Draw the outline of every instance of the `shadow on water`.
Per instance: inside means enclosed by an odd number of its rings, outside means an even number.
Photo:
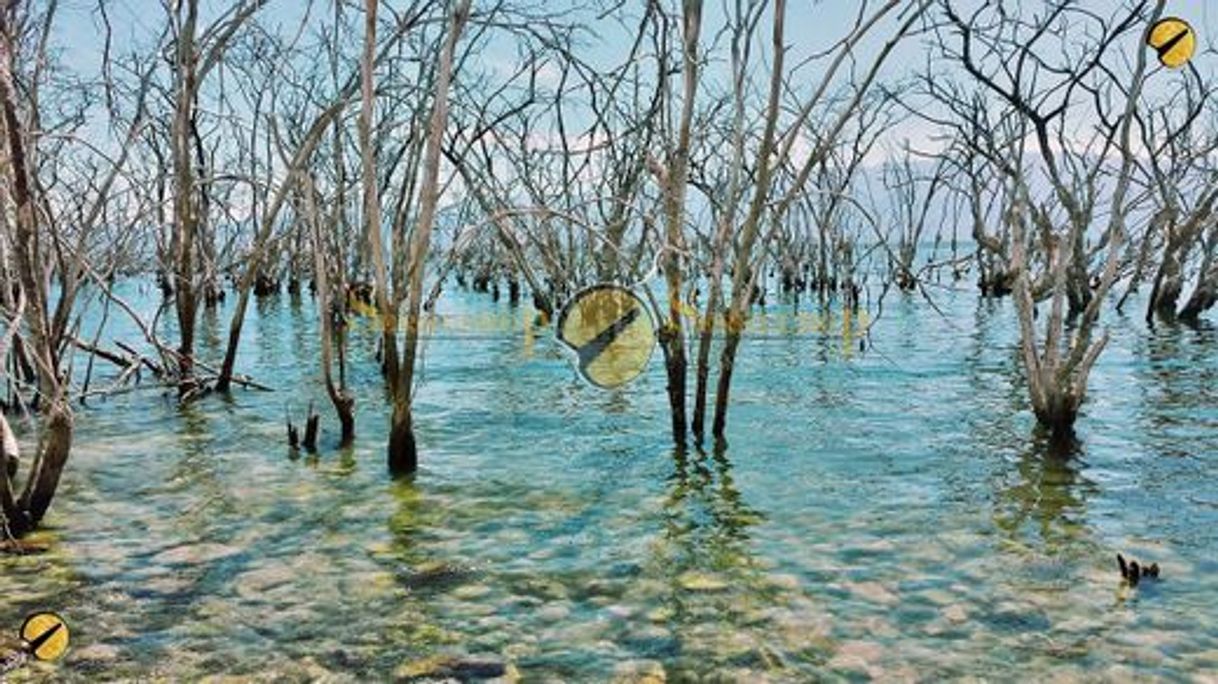
[[[1001,302],[983,298],[977,301],[963,361],[965,374],[972,397],[973,409],[963,412],[964,419],[968,421],[986,449],[1001,449],[1017,441],[1021,429],[1018,419],[1027,406],[1026,389],[1022,373],[1018,372],[1019,365],[1017,341],[1011,338],[1000,324],[1009,313]]]
[[[201,535],[215,529],[217,516],[234,514],[237,508],[230,499],[230,484],[222,470],[227,462],[217,451],[217,442],[224,437],[215,433],[222,428],[208,413],[212,408],[196,402],[179,405],[176,429],[180,452],[178,457],[169,462],[169,470],[165,486],[166,492],[183,497],[183,501],[178,511],[177,522],[193,535]]]
[[[424,517],[425,508],[422,494],[413,477],[405,477],[393,480],[390,491],[395,507],[387,522],[392,538],[391,547],[395,557],[407,569],[419,565],[424,558],[419,539],[420,532],[427,527]]]

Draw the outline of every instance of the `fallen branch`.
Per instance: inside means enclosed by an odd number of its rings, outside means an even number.
[[[148,368],[159,377],[164,378],[168,377],[167,371],[152,360],[144,356],[131,346],[121,341],[116,340],[115,345],[130,354],[142,364]]]
[[[112,363],[125,369],[129,367],[134,363],[132,359],[121,355],[74,336],[70,341],[75,347]]]

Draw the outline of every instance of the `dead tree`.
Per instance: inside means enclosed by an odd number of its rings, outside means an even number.
[[[327,393],[339,417],[341,433],[340,444],[346,446],[353,442],[355,435],[355,421],[354,416],[355,398],[346,386],[346,366],[345,351],[346,319],[345,294],[341,285],[343,264],[337,260],[327,260],[327,255],[335,253],[331,248],[332,242],[327,241],[322,231],[320,215],[317,209],[316,189],[311,177],[305,177],[303,193],[304,217],[311,229],[312,250],[314,261],[314,279],[316,286],[322,372]],[[336,339],[338,350],[338,383],[334,381],[333,368],[334,347]],[[332,269],[339,276],[332,280],[329,275]],[[339,287],[331,287],[336,281]]]
[[[105,275],[115,273],[122,256],[93,254],[89,246],[98,238],[114,238],[111,249],[121,252],[128,240],[121,227],[105,226],[113,189],[126,168],[135,142],[144,123],[152,69],[148,63],[133,61],[134,88],[127,91],[132,108],[123,116],[110,98],[105,111],[125,134],[116,140],[118,152],[109,157],[81,133],[89,103],[70,85],[56,91],[61,100],[46,105],[41,86],[56,83],[46,73],[58,68],[46,45],[54,23],[56,6],[53,2],[39,14],[13,2],[0,10],[0,229],[6,278],[4,282],[5,334],[0,341],[1,375],[13,350],[14,365],[26,373],[41,418],[39,439],[18,496],[17,439],[1,414],[4,447],[0,459],[0,505],[6,534],[17,537],[38,525],[50,506],[69,455],[73,437],[73,416],[70,406],[70,353],[80,346],[77,303],[83,278],[89,278],[106,288]],[[21,40],[22,27],[26,27],[35,40]],[[102,71],[108,74],[112,65],[106,55]],[[64,119],[47,121],[48,112]],[[104,355],[93,345],[92,355]],[[13,395],[20,403],[20,388]],[[23,319],[25,334],[18,327]]]
[[[364,47],[361,63],[361,108],[359,126],[362,171],[365,238],[369,241],[376,282],[377,307],[383,328],[383,350],[387,383],[392,406],[388,450],[388,468],[394,476],[413,473],[417,469],[418,453],[413,424],[412,406],[415,367],[418,350],[425,266],[429,253],[440,193],[440,159],[448,122],[450,85],[456,65],[456,46],[470,15],[470,0],[456,0],[447,13],[442,46],[436,59],[436,79],[430,101],[430,112],[423,133],[425,142],[418,185],[418,212],[409,243],[397,232],[394,239],[392,285],[383,247],[376,152],[372,143],[374,92],[374,49],[376,38],[378,0],[366,0]],[[406,301],[404,339],[398,352],[399,306]]]
[[[1218,177],[1214,172],[1212,156],[1218,145],[1218,131],[1213,128],[1213,105],[1209,104],[1211,89],[1196,71],[1184,74],[1182,86],[1159,103],[1143,99],[1135,113],[1142,147],[1149,152],[1138,165],[1143,177],[1142,181],[1156,201],[1157,209],[1146,223],[1136,256],[1126,297],[1150,271],[1153,257],[1159,258],[1146,311],[1146,321],[1152,325],[1156,317],[1194,321],[1204,308],[1205,290],[1213,288],[1214,209],[1218,199]],[[1183,307],[1177,310],[1185,285],[1190,279],[1195,281],[1194,293]],[[1202,256],[1195,272],[1190,273],[1190,265],[1197,252]]]
[[[802,198],[809,178],[818,165],[841,139],[848,125],[856,119],[880,72],[895,46],[912,31],[928,8],[929,1],[909,5],[893,0],[884,3],[868,14],[861,14],[852,30],[830,53],[832,59],[813,93],[798,104],[794,118],[780,136],[777,132],[778,117],[782,109],[781,96],[786,91],[788,76],[783,67],[785,2],[777,0],[774,7],[773,50],[768,103],[764,112],[764,127],[756,156],[752,196],[737,233],[731,243],[717,246],[723,250],[732,249],[731,297],[724,313],[725,323],[724,344],[721,350],[712,433],[716,438],[724,438],[731,385],[737,353],[746,324],[752,294],[762,270],[761,260],[754,251],[761,237],[763,246],[773,233],[772,229],[763,232],[763,224],[772,226],[784,220],[792,205]],[[873,33],[886,17],[899,14],[898,25],[891,36],[874,55],[862,77],[856,77],[843,104],[833,107],[828,115],[829,124],[822,129],[792,178],[779,187],[774,184],[775,168],[792,158],[796,141],[802,139],[813,111],[826,105],[827,95],[841,68],[854,54],[854,46]]]
[[[899,288],[908,291],[916,289],[919,279],[914,262],[927,225],[928,218],[945,179],[946,163],[940,160],[925,176],[917,170],[915,159],[907,147],[902,157],[889,163],[883,170],[883,183],[895,201],[893,209],[893,231],[897,235],[895,251],[896,260],[891,265],[893,276]]]
[[[943,14],[961,46],[950,54],[981,87],[1007,101],[1021,128],[1013,143],[1014,159],[994,159],[1009,186],[1015,297],[1020,325],[1021,354],[1033,410],[1040,424],[1060,439],[1070,436],[1087,388],[1087,377],[1109,338],[1106,332],[1095,339],[1097,323],[1104,298],[1116,280],[1130,212],[1130,190],[1135,163],[1132,141],[1134,115],[1147,73],[1145,51],[1140,51],[1130,74],[1119,78],[1114,67],[1105,63],[1115,41],[1160,16],[1165,0],[1158,0],[1151,9],[1148,2],[1129,3],[1108,20],[1072,2],[1053,2],[1043,16],[1004,15],[1001,29],[995,29],[993,8],[981,8],[964,20],[947,1],[942,3]],[[1101,198],[1100,175],[1109,171],[1108,219],[1097,248],[1105,251],[1103,264],[1093,283],[1088,276],[1089,253],[1084,240]],[[1033,228],[1040,246],[1048,284],[1049,310],[1042,339],[1037,335],[1035,320],[1035,268],[1029,253]],[[1075,21],[1089,22],[1095,30],[1077,55],[1078,44],[1064,46],[1053,62],[1046,62],[1049,38]],[[1023,159],[1029,138],[1036,140],[1040,162],[1053,192],[1049,199],[1036,199]],[[1092,102],[1099,122],[1093,134],[1082,140],[1073,139],[1066,112]],[[1076,316],[1073,333],[1066,337],[1067,306]],[[1112,169],[1110,153],[1120,160]],[[1054,209],[1064,208],[1064,221]]]
[[[199,30],[199,0],[185,0],[172,6],[170,20],[175,38],[173,54],[173,116],[170,137],[170,148],[172,163],[174,223],[170,248],[174,266],[173,286],[180,341],[177,351],[180,395],[185,396],[195,393],[197,384],[195,373],[195,329],[199,295],[197,246],[208,221],[206,183],[200,186],[200,176],[206,176],[206,170],[195,168],[203,155],[196,156],[202,145],[198,125],[198,103],[200,90],[210,72],[217,67],[234,35],[268,0],[245,0],[227,10],[214,23]]]
[[[73,432],[73,417],[62,372],[59,340],[50,311],[51,301],[44,275],[48,258],[47,244],[62,237],[52,233],[58,227],[39,220],[39,187],[34,177],[27,141],[33,140],[20,111],[20,96],[15,85],[14,74],[19,44],[15,29],[19,9],[15,4],[0,9],[0,119],[4,142],[4,182],[8,201],[0,210],[13,212],[13,261],[18,278],[20,306],[6,326],[0,349],[6,352],[17,331],[22,311],[30,333],[24,351],[33,364],[37,377],[41,411],[41,434],[20,496],[14,492],[9,460],[17,458],[16,440],[4,415],[0,411],[0,515],[0,532],[7,537],[20,537],[38,525],[49,508],[71,448]]]
[[[687,368],[685,330],[683,325],[682,278],[682,256],[685,251],[684,224],[692,123],[699,81],[699,39],[702,21],[702,0],[686,0],[683,5],[682,58],[682,104],[677,127],[675,145],[671,147],[664,165],[653,164],[662,188],[664,224],[662,266],[667,292],[666,316],[660,328],[659,340],[664,353],[670,414],[674,441],[679,445],[685,444],[687,432]]]

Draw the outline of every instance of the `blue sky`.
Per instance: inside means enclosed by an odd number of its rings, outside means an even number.
[[[808,55],[825,49],[843,35],[861,7],[857,0],[796,0],[788,4],[787,24],[788,64],[795,64]],[[88,74],[99,70],[102,38],[95,0],[63,0],[54,42],[72,67]],[[114,31],[114,49],[121,52],[134,44],[146,45],[165,23],[165,13],[159,0],[106,0]],[[1166,12],[1189,20],[1200,33],[1204,47],[1218,45],[1218,8],[1213,0],[1174,0],[1168,3]],[[596,24],[596,31],[585,36],[584,54],[595,62],[619,62],[628,44],[626,32],[606,21]],[[307,4],[301,0],[272,0],[259,19],[267,24],[279,24],[285,34],[295,28]],[[925,38],[913,38],[900,45],[889,61],[888,76],[895,76],[924,64]],[[930,127],[912,116],[888,134],[885,142],[889,149],[899,148],[905,138],[916,147],[929,145]],[[732,0],[707,0],[703,34],[708,42],[723,25],[724,10]],[[482,57],[489,62],[514,59],[513,46],[490,44]],[[1201,53],[1194,61],[1204,74],[1212,74],[1218,66],[1218,55]],[[204,20],[230,4],[224,0],[204,0]],[[313,15],[331,15],[331,0],[314,0]],[[758,45],[768,50],[769,36],[768,18],[758,35]],[[860,51],[874,50],[887,36],[887,27]],[[626,11],[635,16],[643,7],[641,0],[625,4]],[[712,65],[706,73],[710,78],[726,73],[725,65]],[[806,68],[808,87],[815,81],[821,66]],[[1165,75],[1151,87],[1171,87],[1170,75]],[[1109,3],[1094,2],[1090,5],[1099,9],[1119,7],[1115,0]],[[976,0],[956,2],[963,12],[976,5]],[[1129,41],[1128,49],[1135,49],[1136,41]],[[1024,5],[1040,6],[1039,0]]]

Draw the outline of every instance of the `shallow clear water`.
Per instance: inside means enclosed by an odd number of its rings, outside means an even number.
[[[26,612],[59,610],[73,628],[73,648],[64,663],[26,668],[13,681],[229,677],[271,680],[377,680],[434,670],[437,655],[501,663],[527,681],[714,677],[747,681],[848,677],[1033,679],[1071,676],[1178,680],[1218,672],[1218,383],[1218,334],[1211,328],[1146,328],[1138,316],[1107,315],[1115,336],[1096,369],[1073,453],[1055,453],[1035,437],[1017,365],[1011,302],[982,303],[970,290],[936,293],[943,317],[919,299],[890,296],[866,353],[842,335],[840,316],[821,334],[784,307],[771,307],[765,335],[745,340],[729,423],[730,449],[675,455],[669,443],[662,363],[657,352],[645,377],[622,392],[601,392],[582,383],[548,332],[532,339],[524,330],[533,313],[454,292],[442,300],[442,313],[467,331],[438,336],[428,344],[416,411],[423,466],[412,482],[390,482],[384,468],[385,409],[366,322],[352,340],[359,440],[350,451],[333,448],[337,424],[320,383],[312,302],[278,298],[252,305],[239,367],[279,390],[207,397],[184,408],[153,390],[122,395],[78,411],[73,458],[41,539],[54,545],[44,556],[0,557],[0,630],[16,629]],[[310,398],[322,409],[324,447],[319,457],[292,457],[284,443],[283,412],[302,413]],[[1121,587],[1113,556],[1118,551],[1163,566],[1163,580],[1132,591]],[[204,323],[211,358],[218,356],[228,311]],[[135,339],[121,324],[108,338]]]

